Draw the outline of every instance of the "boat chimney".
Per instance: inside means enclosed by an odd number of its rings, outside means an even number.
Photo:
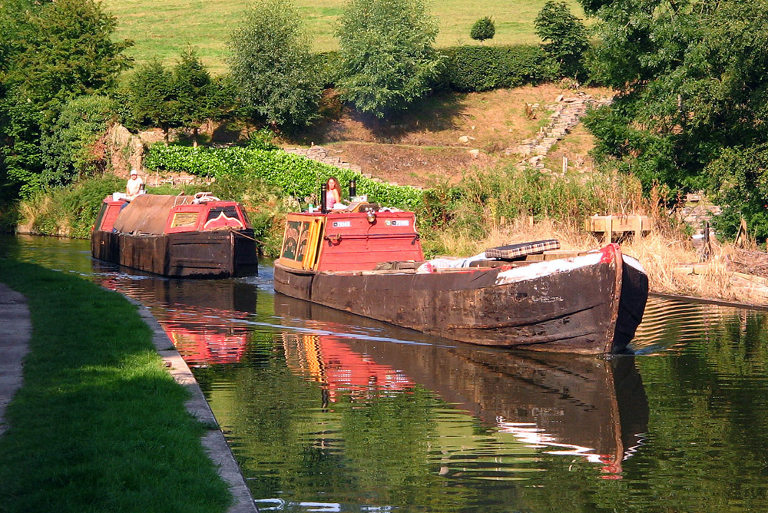
[[[323,213],[327,213],[327,200],[326,198],[327,186],[326,184],[322,184],[320,190],[320,212]]]
[[[356,195],[357,197],[356,190],[356,180],[352,179],[349,184],[349,194],[350,202]]]

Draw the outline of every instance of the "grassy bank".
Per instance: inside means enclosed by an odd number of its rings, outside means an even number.
[[[151,341],[151,333],[130,303],[117,293],[106,291],[79,277],[0,258],[0,281],[28,297],[33,327],[30,353],[25,360],[23,385],[5,414],[10,428],[0,440],[0,511],[9,512],[55,511],[60,512],[225,512],[230,500],[226,485],[218,476],[212,462],[203,451],[200,438],[206,428],[192,418],[183,407],[188,396],[163,367]]]
[[[242,13],[249,4],[249,0],[219,0],[214,3],[197,0],[166,0],[160,3],[148,0],[104,0],[103,4],[118,20],[117,37],[132,39],[137,44],[128,52],[140,64],[156,56],[171,63],[188,44],[196,47],[204,63],[215,73],[220,74],[226,71],[227,40],[232,29],[242,18]],[[457,0],[444,0],[431,3],[430,10],[438,19],[440,31],[437,40],[437,46],[442,47],[476,43],[468,36],[472,25],[480,17],[492,16],[496,24],[496,35],[485,45],[534,44],[539,42],[533,22],[538,12],[545,4],[545,0],[522,0],[515,2],[492,0],[470,3]],[[345,4],[345,0],[294,0],[301,11],[315,51],[337,50],[338,42],[334,34],[337,29],[337,20]],[[566,0],[572,11],[583,17],[582,11],[576,0]]]

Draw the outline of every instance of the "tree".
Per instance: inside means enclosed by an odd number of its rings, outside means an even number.
[[[318,107],[322,91],[321,76],[310,50],[309,40],[303,31],[299,10],[288,0],[259,0],[245,13],[244,20],[231,35],[229,46],[232,53],[230,60],[231,75],[236,85],[241,101],[245,107],[255,110],[271,124],[290,126],[306,126],[318,117]]]
[[[161,127],[167,144],[170,127],[180,126],[178,115],[179,109],[173,85],[173,75],[162,63],[159,59],[155,58],[140,67],[129,78],[127,91],[128,107],[132,121],[135,125],[145,127]]]
[[[600,154],[613,160],[620,169],[637,173],[647,190],[656,182],[662,182],[679,191],[708,187],[721,191],[729,173],[717,172],[712,182],[706,170],[723,155],[731,162],[742,161],[737,155],[764,154],[760,147],[768,138],[768,83],[767,78],[768,65],[768,0],[745,2],[737,0],[706,2],[655,0],[626,0],[611,2],[603,0],[581,0],[586,11],[600,18],[599,31],[603,41],[595,47],[594,76],[619,92],[612,106],[590,116],[587,125],[597,137]],[[759,190],[754,181],[761,173],[745,174],[745,189]],[[754,205],[744,212],[748,216],[755,211]]]
[[[213,82],[210,75],[192,48],[188,48],[181,53],[179,61],[172,70],[173,87],[176,100],[176,113],[175,117],[181,126],[193,129],[193,145],[197,146],[197,140],[200,124],[214,114],[217,108]]]
[[[122,52],[132,44],[128,40],[117,41],[112,38],[117,20],[102,10],[101,4],[93,0],[59,0],[52,2],[11,0],[3,3],[0,16],[0,81],[0,139],[2,143],[2,173],[0,177],[15,195],[17,191],[27,194],[44,184],[39,175],[43,170],[40,140],[51,131],[61,109],[67,102],[81,95],[107,93],[114,88],[118,74],[129,67],[131,61]]]
[[[97,147],[98,140],[105,132],[109,123],[113,120],[115,111],[112,98],[100,95],[87,95],[78,97],[65,104],[50,130],[41,137],[41,152],[44,168],[40,176],[41,183],[47,187],[68,185],[77,179],[103,172],[106,167],[104,150]]]
[[[435,19],[426,12],[423,0],[350,0],[343,11],[339,30],[342,77],[337,84],[344,99],[353,103],[357,109],[380,118],[391,112],[404,110],[414,101],[427,93],[438,74],[441,60],[433,48],[438,29]]]
[[[589,46],[585,25],[577,17],[573,16],[565,3],[552,0],[548,0],[537,16],[534,22],[537,34],[543,41],[542,48],[560,64],[561,72],[566,76],[578,77],[583,74],[582,56]]]
[[[495,34],[495,25],[493,21],[490,17],[484,17],[477,20],[473,25],[470,32],[470,37],[475,40],[483,41],[487,39],[492,39]]]

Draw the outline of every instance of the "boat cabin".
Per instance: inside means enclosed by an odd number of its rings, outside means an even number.
[[[167,196],[147,194],[138,196],[130,203],[123,199],[114,199],[108,196],[103,202],[102,208],[94,226],[94,231],[114,231],[127,233],[164,234],[208,231],[231,228],[241,230],[250,226],[245,212],[238,203],[231,201],[222,201],[208,193],[199,193],[194,196]],[[131,203],[132,209],[119,215]]]
[[[420,238],[416,230],[414,213],[387,209],[376,210],[371,209],[367,211],[332,211],[327,213],[315,212],[294,213],[288,215],[280,257],[278,263],[291,269],[311,271],[352,271],[373,270],[382,262],[414,260],[424,261]]]

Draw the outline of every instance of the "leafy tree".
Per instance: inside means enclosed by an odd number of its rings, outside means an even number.
[[[182,52],[179,61],[172,70],[173,87],[175,96],[176,118],[180,125],[192,129],[194,146],[197,146],[197,138],[200,124],[205,120],[213,116],[216,110],[216,97],[214,89],[215,85],[207,71],[193,49],[189,48]]]
[[[343,11],[339,30],[342,77],[337,84],[341,90],[344,99],[353,103],[359,110],[382,118],[389,112],[405,110],[414,100],[426,95],[439,72],[441,59],[432,47],[438,31],[435,19],[427,13],[423,0],[350,0]]]
[[[562,73],[567,76],[579,76],[583,74],[582,58],[589,45],[585,26],[578,18],[572,15],[565,2],[559,2],[552,0],[548,0],[535,19],[536,34],[544,41],[542,46],[545,51],[560,63]]]
[[[114,116],[114,101],[106,96],[94,95],[76,97],[65,105],[52,127],[51,131],[41,137],[41,151],[44,168],[40,176],[41,183],[47,187],[66,185],[78,178],[92,176],[98,172],[103,172],[106,167],[104,150],[97,147],[98,139],[106,131],[108,123]]]
[[[470,32],[470,37],[475,40],[483,41],[487,39],[492,39],[495,34],[495,25],[493,21],[490,17],[484,17],[477,20],[473,25]]]
[[[318,117],[318,106],[322,91],[321,76],[317,67],[317,61],[311,53],[309,39],[303,31],[299,10],[288,0],[258,0],[245,14],[244,20],[231,35],[229,46],[232,53],[230,60],[231,74],[242,102],[246,108],[253,109],[272,124],[284,126],[300,126],[309,124]]]
[[[39,176],[43,170],[40,142],[52,129],[62,107],[69,101],[81,95],[105,93],[113,89],[118,74],[130,65],[130,60],[122,52],[132,44],[127,40],[117,41],[112,38],[116,22],[115,18],[104,12],[99,2],[92,0],[59,0],[52,2],[9,0],[0,9],[0,104],[0,171],[6,194],[15,195],[18,190],[27,195],[46,182]]]
[[[721,190],[730,173],[717,172],[714,183],[708,179],[705,169],[722,155],[747,154],[768,139],[768,83],[766,79],[768,62],[768,0],[745,2],[734,0],[707,2],[656,0],[626,0],[611,2],[603,0],[581,0],[586,11],[597,16],[602,22],[598,27],[603,42],[596,47],[593,73],[600,81],[618,90],[619,94],[611,107],[590,117],[587,124],[598,139],[598,149],[603,156],[614,160],[621,169],[637,173],[648,190],[656,180],[679,190],[696,189],[709,185],[715,190]]]
[[[723,205],[723,214],[715,220],[716,229],[727,236],[735,236],[741,217],[749,220],[750,235],[760,240],[768,240],[768,142],[744,148],[740,147],[726,148],[717,159],[709,163],[705,171],[710,181],[711,188],[715,194],[715,200]]]
[[[137,126],[150,127],[162,127],[167,144],[170,127],[181,126],[178,117],[178,105],[173,84],[173,74],[156,58],[138,68],[129,79],[127,95],[129,110],[132,122]]]

